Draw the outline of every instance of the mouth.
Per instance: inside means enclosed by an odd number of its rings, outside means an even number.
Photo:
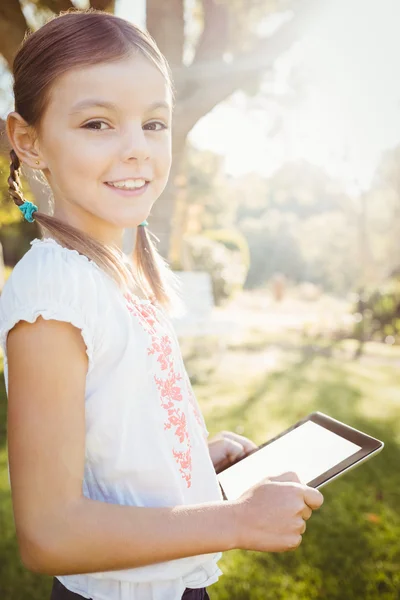
[[[134,179],[128,179],[116,181],[110,181],[104,183],[111,187],[122,190],[136,190],[144,188],[150,181],[143,178],[138,178]]]
[[[130,179],[115,181],[103,182],[107,187],[120,195],[125,196],[136,196],[145,193],[151,182],[148,180],[141,178],[135,179]]]

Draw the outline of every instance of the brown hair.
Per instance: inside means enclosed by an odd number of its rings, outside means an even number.
[[[38,126],[47,104],[51,86],[59,75],[72,68],[116,60],[130,54],[135,49],[150,60],[162,73],[168,82],[173,96],[173,87],[169,66],[149,33],[123,19],[107,13],[91,9],[75,10],[61,13],[48,21],[34,33],[28,33],[15,57],[13,65],[15,109],[30,126]],[[125,290],[135,284],[150,293],[151,298],[167,309],[181,307],[176,291],[179,285],[168,264],[157,251],[146,230],[146,226],[139,226],[136,236],[136,242],[132,257],[133,270],[126,266],[120,248],[103,245],[91,236],[52,216],[36,210],[34,217],[43,233],[43,228],[49,231],[52,236],[64,246],[85,255],[99,265]],[[20,161],[15,151],[11,150],[10,175],[8,179],[10,195],[19,207],[24,201],[20,181]]]

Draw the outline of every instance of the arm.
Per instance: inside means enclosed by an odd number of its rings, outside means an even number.
[[[12,497],[17,536],[22,562],[31,570],[51,575],[72,574],[124,569],[183,557],[228,550],[236,546],[235,531],[236,516],[235,505],[227,502],[214,502],[196,505],[159,508],[131,507],[91,500],[82,495],[82,483],[84,472],[85,438],[85,386],[88,363],[81,331],[68,323],[39,317],[33,324],[21,321],[9,332],[7,343],[8,365],[8,445]]]

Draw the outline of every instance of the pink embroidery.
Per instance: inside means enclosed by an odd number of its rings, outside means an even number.
[[[180,471],[183,477],[187,483],[187,487],[191,487],[191,477],[190,473],[192,468],[191,457],[191,452],[190,447],[186,452],[178,451],[173,450],[173,454],[176,460],[181,466]]]
[[[140,313],[142,317],[146,320],[151,327],[154,327],[154,324],[157,319],[154,309],[154,305],[151,303],[147,304],[143,304],[139,302],[130,294],[127,292],[123,295],[127,301],[126,305],[128,309],[132,314],[135,310]],[[154,319],[149,319],[151,315]]]
[[[151,355],[157,352],[159,355],[157,360],[160,364],[163,371],[168,367],[168,361],[170,356],[172,352],[171,345],[171,339],[167,336],[163,336],[160,343],[158,340],[153,340],[151,345],[148,349],[148,354]]]
[[[173,433],[175,443],[171,453],[179,467],[179,471],[188,488],[191,488],[192,466],[192,456],[191,451],[192,447],[188,431],[186,414],[181,404],[183,399],[182,390],[184,384],[188,390],[186,378],[183,378],[181,373],[176,371],[172,350],[172,342],[170,336],[166,334],[160,337],[156,335],[157,314],[153,305],[149,304],[144,305],[127,293],[124,297],[127,301],[127,307],[130,313],[137,317],[139,322],[151,337],[151,343],[147,350],[149,356],[155,356],[159,371],[158,376],[154,374],[154,380],[159,393],[160,404],[167,413],[167,417],[164,423],[164,430]],[[178,441],[180,446],[174,446]]]

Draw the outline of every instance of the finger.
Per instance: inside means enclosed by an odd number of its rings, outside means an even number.
[[[229,444],[227,444],[226,454],[227,458],[231,461],[234,461],[241,457],[245,455],[245,451],[241,443],[238,442],[232,439],[229,439]]]
[[[224,440],[224,436],[223,436],[222,432],[221,432],[211,436],[208,440],[209,445],[210,443],[219,441]]]
[[[307,505],[314,510],[319,508],[323,504],[324,498],[319,490],[312,488],[308,486],[304,486],[304,500]]]
[[[303,510],[301,514],[302,518],[306,521],[311,517],[313,512],[311,508],[310,507],[306,505]]]
[[[243,457],[258,449],[258,446],[251,441],[246,439],[241,436],[236,435],[228,433],[224,435],[224,439],[241,445],[243,453]]]
[[[247,453],[252,451],[258,449],[258,446],[251,440],[241,435],[234,432],[227,431],[223,431],[222,434],[224,438],[230,439],[239,443],[243,446],[245,453]]]

